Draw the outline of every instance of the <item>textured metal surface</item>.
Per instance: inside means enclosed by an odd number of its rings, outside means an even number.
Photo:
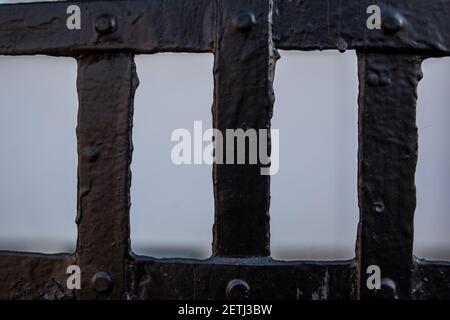
[[[416,169],[418,142],[416,122],[416,103],[418,82],[422,78],[420,57],[408,55],[365,54],[359,53],[359,155],[359,177],[358,182],[360,214],[357,257],[361,270],[361,297],[370,297],[379,293],[368,290],[365,284],[367,276],[366,271],[368,266],[375,265],[380,266],[384,277],[388,277],[395,282],[398,296],[404,299],[410,298],[411,289],[413,234],[413,219],[416,202],[414,174]]]
[[[215,85],[213,115],[214,127],[223,132],[227,129],[265,129],[269,127],[272,114],[273,101],[272,96],[272,79],[268,78],[270,65],[269,20],[270,2],[263,0],[236,0],[232,1],[220,1],[219,14],[217,21],[216,50],[214,71]],[[261,165],[225,165],[215,164],[213,173],[215,202],[214,245],[214,255],[231,256],[259,256],[269,255],[269,178],[260,174]],[[246,15],[252,20],[251,14],[256,21],[247,28],[240,28],[238,18],[245,20]],[[224,158],[228,155],[224,151]]]
[[[448,17],[450,10],[450,2],[446,0],[387,0],[383,1],[365,0],[350,1],[336,0],[279,0],[275,2],[274,27],[274,39],[280,49],[310,50],[337,49],[340,41],[344,40],[347,44],[347,49],[393,52],[426,52],[430,54],[450,54],[450,25]],[[379,5],[382,11],[383,30],[369,30],[366,26],[367,17],[366,10],[372,4]],[[404,20],[402,27],[395,30],[395,19],[392,23],[393,16]]]
[[[67,275],[66,272],[68,266],[74,264],[75,260],[73,256],[68,254],[48,255],[26,253],[22,253],[0,252],[0,300],[18,299],[25,300],[71,300],[76,298],[77,292],[67,289],[66,284]]]
[[[175,0],[133,1],[121,0],[0,5],[0,53],[9,55],[36,54],[71,56],[78,60],[79,111],[77,132],[79,161],[78,176],[78,242],[75,254],[49,255],[0,251],[0,299],[339,299],[369,299],[373,298],[404,299],[450,299],[450,263],[416,260],[412,253],[415,194],[414,176],[417,157],[417,131],[415,121],[416,89],[421,76],[420,64],[425,57],[450,55],[450,1],[440,0],[375,1],[383,10],[382,30],[368,30],[366,9],[373,1],[305,0]],[[359,58],[359,195],[360,217],[355,259],[350,261],[314,262],[303,261],[287,262],[273,261],[270,256],[269,208],[270,200],[269,177],[260,175],[261,165],[214,165],[213,181],[215,199],[213,257],[207,260],[158,259],[134,256],[130,251],[129,219],[132,145],[131,137],[134,93],[138,84],[133,54],[164,52],[211,52],[215,53],[213,123],[216,129],[269,129],[274,99],[272,85],[278,48],[301,50],[332,49],[341,51],[357,49]],[[366,288],[366,267],[373,264],[380,265],[383,275],[380,291],[372,292]],[[81,7],[82,25],[81,30],[67,30],[66,25],[66,8],[73,3]],[[81,290],[68,290],[65,284],[67,266],[78,264],[82,271]]]
[[[39,3],[7,5],[1,5],[0,12],[0,54],[45,54],[71,56],[81,51],[90,50],[125,50],[140,53],[147,53],[167,51],[203,52],[212,51],[213,39],[213,9],[214,1],[204,0],[168,0],[134,1],[102,1]],[[79,5],[81,12],[81,30],[70,30],[66,29],[66,8],[71,4]],[[117,29],[109,34],[100,34],[95,31],[96,20],[103,14],[109,14],[117,19]]]
[[[449,281],[450,277],[450,262],[433,262],[422,260],[416,261],[414,272],[412,295],[414,299],[446,300],[450,300],[450,285]]]
[[[122,53],[107,53],[83,56],[79,59],[78,78],[77,83],[79,98],[79,106],[77,131],[79,160],[78,171],[78,210],[77,221],[78,225],[77,262],[83,272],[81,298],[103,298],[90,284],[91,278],[98,272],[105,272],[115,281],[108,298],[123,298],[126,286],[125,260],[130,254],[129,225],[130,189],[131,175],[130,168],[132,148],[131,133],[134,92],[138,83],[133,60],[130,55]]]
[[[186,261],[141,259],[134,264],[133,269],[134,276],[130,293],[134,294],[133,298],[150,299],[228,299],[227,292],[230,281],[238,279],[247,283],[250,288],[247,299],[304,300],[349,299],[356,297],[353,284],[354,266],[351,261],[335,262],[280,262],[265,258],[249,258],[245,259],[229,258],[214,258],[206,261]]]

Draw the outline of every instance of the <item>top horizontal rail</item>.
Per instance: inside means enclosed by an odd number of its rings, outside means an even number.
[[[415,53],[426,53],[432,55],[448,55],[450,51],[450,0],[444,0],[345,0],[275,0],[274,31],[274,39],[278,48],[300,50],[315,50],[336,49],[341,50],[354,49],[364,51],[389,51]],[[381,27],[367,26],[373,23],[370,19],[374,12],[374,4],[379,8]]]
[[[29,54],[42,54],[68,56],[74,56],[84,51],[99,50],[117,50],[138,53],[175,52],[213,52],[215,47],[215,35],[217,2],[226,0],[119,0],[111,1],[56,2],[0,5],[0,54],[10,55]],[[421,53],[440,56],[450,54],[450,0],[346,0],[273,0],[273,36],[275,45],[280,49],[303,50],[322,50],[327,49],[396,52]],[[372,5],[378,5],[381,9],[382,29],[368,29],[367,24],[368,15],[367,8]],[[68,17],[67,8],[72,5],[77,5],[80,9],[81,23],[80,29],[69,30],[66,25]],[[101,29],[105,21],[100,19],[104,14],[108,14],[114,19],[112,28]]]
[[[117,1],[55,2],[0,5],[0,54],[12,55],[25,54],[42,54],[68,56],[74,56],[81,51],[92,50],[124,50],[139,53],[151,53],[168,51],[179,52],[205,52],[212,51],[213,41],[213,9],[214,1],[208,0],[158,0],[146,1],[121,0]],[[67,9],[74,4],[80,9],[80,28],[68,29],[67,22],[74,8]],[[105,13],[114,21],[105,21]]]

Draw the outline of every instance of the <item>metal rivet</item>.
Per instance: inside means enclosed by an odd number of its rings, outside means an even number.
[[[367,76],[367,81],[369,85],[374,86],[378,86],[379,84],[379,78],[378,74],[374,72],[370,72]]]
[[[250,292],[250,287],[247,282],[244,281],[240,279],[232,279],[228,284],[226,290],[226,295],[228,299],[233,300],[241,300],[248,299]]]
[[[236,29],[242,32],[244,32],[250,30],[253,25],[256,24],[256,20],[255,15],[251,12],[247,10],[243,10],[238,13],[235,17],[233,21],[233,24]]]
[[[379,201],[376,201],[374,204],[374,208],[375,212],[380,214],[384,212],[385,210],[385,208],[383,202]]]
[[[116,30],[117,26],[116,18],[113,16],[109,14],[103,14],[99,16],[98,16],[95,22],[95,28],[98,33],[104,34],[108,34],[113,32]]]
[[[395,11],[390,10],[385,13],[382,22],[382,28],[385,33],[391,33],[389,34],[395,33],[401,30],[404,26],[406,22],[406,19],[399,13]]]
[[[396,291],[396,285],[394,281],[392,279],[388,278],[382,278],[381,280],[381,284],[380,297],[387,299],[398,299]]]
[[[82,153],[85,158],[90,162],[94,162],[98,159],[99,155],[99,151],[97,147],[98,146],[92,145],[88,146],[87,146],[84,148]]]
[[[387,76],[381,76],[379,80],[379,84],[382,86],[387,86],[391,84],[391,79]]]
[[[113,287],[113,282],[110,276],[105,272],[98,272],[93,276],[92,281],[92,286],[95,291],[99,293],[106,293],[110,291]]]
[[[347,50],[348,46],[347,42],[342,38],[340,37],[336,39],[336,46],[339,52],[343,53]]]

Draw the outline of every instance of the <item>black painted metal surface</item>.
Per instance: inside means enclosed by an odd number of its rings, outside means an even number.
[[[450,299],[450,266],[448,262],[429,262],[415,259],[412,254],[415,189],[414,177],[418,146],[415,119],[416,91],[421,75],[421,61],[428,57],[450,55],[450,0],[351,1],[329,0],[121,0],[0,5],[0,55],[42,54],[75,57],[78,61],[79,114],[77,131],[79,160],[78,177],[78,241],[76,254],[46,255],[0,251],[0,299],[366,299],[386,297],[392,299]],[[274,97],[272,86],[277,48],[299,50],[335,49],[341,51],[353,49],[358,51],[360,88],[359,105],[359,191],[360,220],[354,260],[322,262],[281,262],[270,259],[269,205],[270,201],[269,177],[260,175],[260,165],[215,165],[213,175],[215,210],[213,257],[207,260],[157,259],[132,255],[129,242],[129,220],[132,143],[131,138],[134,92],[138,84],[133,58],[134,54],[164,52],[212,52],[215,56],[214,127],[220,129],[262,129],[270,127]],[[378,31],[366,28],[366,8],[373,3],[379,5],[383,12],[382,28]],[[377,264],[383,271],[382,290],[368,291],[366,267]],[[66,8],[73,3],[81,8],[82,29],[69,31],[66,27]],[[82,290],[68,290],[66,268],[74,263],[82,269]]]
[[[417,160],[418,138],[416,124],[416,91],[418,83],[421,78],[421,60],[418,56],[398,54],[392,56],[384,54],[371,54],[359,53],[359,80],[360,84],[359,107],[359,178],[358,182],[360,215],[357,258],[363,274],[369,265],[378,265],[382,271],[383,276],[395,281],[398,298],[409,299],[411,290],[413,235],[413,219],[416,202],[414,176]],[[368,290],[366,284],[361,282],[360,287],[362,297],[374,295],[374,291]]]

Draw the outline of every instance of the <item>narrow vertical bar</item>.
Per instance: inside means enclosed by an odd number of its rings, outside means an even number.
[[[81,269],[82,278],[81,299],[101,298],[118,299],[124,298],[126,287],[125,275],[126,259],[129,255],[129,247],[130,167],[132,148],[131,136],[134,92],[138,84],[133,57],[122,53],[107,53],[83,56],[78,61],[78,80],[79,108],[77,132],[78,142],[78,225],[77,262]]]
[[[261,0],[216,0],[217,19],[216,24],[215,64],[214,68],[215,86],[213,113],[214,128],[220,130],[224,137],[224,146],[229,144],[226,133],[227,129],[242,129],[245,133],[249,130],[269,129],[273,106],[272,71],[274,57],[272,53],[269,16],[271,12],[271,1]],[[250,164],[247,143],[246,164],[215,164],[214,171],[215,215],[213,253],[218,256],[266,256],[270,254],[269,241],[269,176],[261,174],[261,162]],[[223,161],[230,157],[225,147],[223,153]],[[237,144],[234,140],[234,157],[236,161]]]
[[[391,55],[371,53],[367,54],[358,53],[360,90],[359,97],[359,170],[358,185],[360,216],[358,231],[357,256],[359,271],[359,298],[364,299],[376,298],[405,299],[410,298],[413,263],[412,251],[413,247],[413,219],[416,203],[415,172],[417,159],[418,137],[416,123],[416,114],[417,86],[422,76],[421,69],[421,58],[413,55]],[[381,272],[382,286],[381,290],[371,290],[366,284],[373,271],[368,274],[368,267],[373,265],[378,266]]]

